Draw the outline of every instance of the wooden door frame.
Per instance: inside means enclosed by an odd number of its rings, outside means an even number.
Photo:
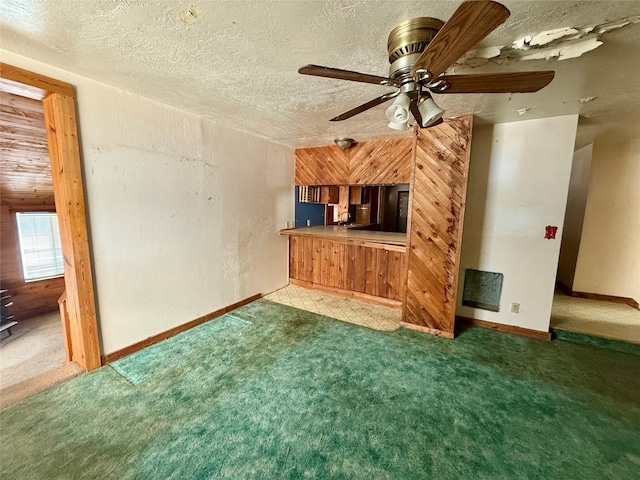
[[[9,93],[42,101],[50,156],[56,210],[58,217],[64,260],[66,300],[69,322],[69,335],[72,339],[71,350],[66,355],[89,372],[101,366],[91,258],[89,246],[82,173],[75,106],[75,93],[72,85],[0,62],[0,92]]]

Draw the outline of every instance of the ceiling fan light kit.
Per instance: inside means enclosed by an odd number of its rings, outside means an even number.
[[[494,93],[519,93],[536,92],[550,83],[554,76],[554,71],[536,72],[518,72],[498,74],[449,75],[443,74],[449,67],[508,18],[510,14],[505,6],[490,0],[464,1],[446,23],[432,17],[419,17],[404,21],[392,29],[387,40],[388,59],[390,63],[389,76],[384,77],[314,65],[308,65],[299,69],[300,74],[382,85],[396,89],[335,117],[330,121],[342,121],[388,101],[394,99],[393,103],[386,111],[389,127],[396,130],[407,130],[412,114],[421,129],[441,123],[444,112],[434,101],[431,94]]]
[[[391,106],[387,108],[386,113],[387,118],[390,122],[388,126],[393,129],[398,130],[404,130],[409,128],[408,123],[410,115],[409,111],[411,99],[409,97],[407,93],[403,92],[397,95]]]
[[[431,126],[437,122],[444,115],[445,111],[437,105],[429,94],[426,96],[421,98],[420,102],[418,105],[418,110],[420,114],[422,120],[420,126],[424,128]]]

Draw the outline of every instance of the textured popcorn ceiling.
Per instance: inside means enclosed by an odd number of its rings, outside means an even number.
[[[1,0],[0,47],[209,118],[220,123],[288,145],[303,146],[326,144],[339,135],[362,139],[398,135],[386,127],[383,105],[344,122],[328,122],[329,118],[388,91],[385,87],[297,75],[298,67],[311,63],[382,75],[389,73],[385,45],[388,33],[399,21],[418,16],[433,16],[447,21],[460,1],[387,1],[343,0],[313,1],[216,1]],[[480,122],[494,123],[568,114],[581,113],[579,142],[585,143],[597,135],[637,136],[640,123],[640,23],[633,23],[640,11],[640,1],[503,1],[513,15],[479,45],[486,52],[509,52],[508,46],[529,36],[542,43],[558,35],[543,33],[551,30],[575,28],[586,32],[591,27],[622,18],[625,25],[585,39],[590,45],[571,45],[586,38],[564,39],[573,58],[559,61],[556,55],[547,60],[492,59],[458,64],[451,70],[456,73],[474,73],[553,69],[558,73],[550,86],[535,94],[441,95],[435,99],[451,116],[473,113]]]

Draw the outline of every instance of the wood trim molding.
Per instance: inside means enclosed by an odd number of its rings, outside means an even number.
[[[0,63],[0,91],[38,100],[42,100],[50,94],[57,93],[70,97],[74,97],[73,85],[38,74],[10,65],[4,63]]]
[[[403,253],[407,253],[408,250],[404,241],[395,242],[391,240],[378,241],[374,240],[369,240],[361,238],[353,238],[328,234],[326,235],[310,233],[302,233],[298,232],[294,229],[283,229],[279,231],[280,235],[318,239],[323,239],[353,245],[364,246],[370,248],[377,248],[385,250]]]
[[[290,285],[292,285],[312,290],[318,291],[345,298],[383,306],[398,309],[402,308],[402,302],[398,300],[375,296],[364,293],[327,286],[291,278],[289,280]]]
[[[547,341],[551,340],[551,333],[529,329],[523,327],[508,325],[487,321],[466,317],[456,316],[457,320],[471,325],[494,330],[506,333],[518,335]]]
[[[101,360],[103,366],[171,337],[202,324],[208,321],[219,317],[229,312],[254,301],[262,297],[262,294],[256,294],[235,303],[212,312],[153,336],[141,341],[108,354],[102,355]]]
[[[401,322],[401,326],[409,329],[428,334],[438,336],[445,338],[452,339],[454,338],[454,333],[435,329],[414,324],[405,322]]]
[[[636,309],[640,309],[640,304],[635,299],[628,297],[624,297],[607,295],[585,292],[574,291],[558,279],[556,282],[556,286],[564,295],[578,298],[582,298],[603,301],[625,304],[630,306]]]
[[[44,113],[48,141],[55,200],[65,266],[65,286],[67,294],[67,309],[69,314],[73,353],[72,358],[89,372],[100,367],[100,349],[98,339],[97,317],[95,304],[84,198],[82,188],[83,183],[75,111],[74,97],[53,93],[43,100]]]
[[[572,297],[588,299],[611,302],[625,304],[633,308],[640,310],[640,304],[632,298],[598,294],[585,292],[571,291],[570,296]]]

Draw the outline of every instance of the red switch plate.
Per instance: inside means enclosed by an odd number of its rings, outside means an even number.
[[[555,239],[558,228],[557,226],[546,226],[545,229],[545,239]]]

